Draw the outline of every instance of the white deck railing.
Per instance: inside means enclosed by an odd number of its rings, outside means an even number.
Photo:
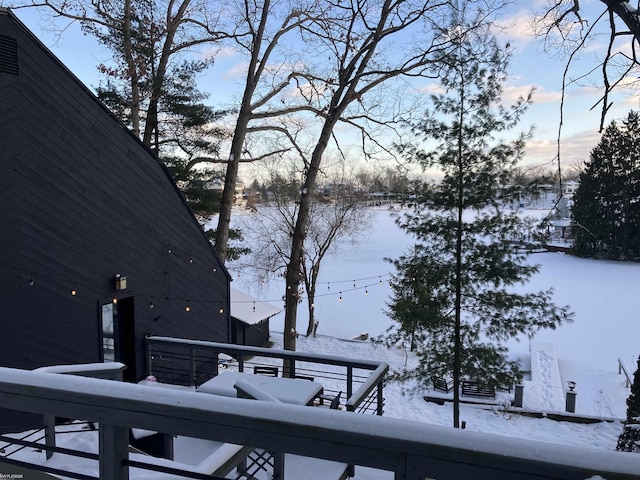
[[[247,445],[279,454],[288,453],[393,471],[396,479],[419,480],[430,478],[441,480],[457,479],[494,480],[586,479],[598,475],[608,480],[637,479],[640,471],[640,455],[599,450],[589,450],[473,432],[378,416],[356,415],[340,411],[224,397],[174,389],[162,389],[113,381],[4,368],[0,368],[0,406],[14,410],[93,421],[100,423],[100,479],[124,480],[129,478],[128,433],[130,428],[146,429],[170,434]]]

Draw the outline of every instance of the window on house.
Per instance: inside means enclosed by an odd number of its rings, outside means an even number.
[[[115,361],[115,343],[114,324],[116,320],[117,312],[116,306],[112,303],[102,304],[101,311],[102,341],[102,348],[103,360],[104,362]]]

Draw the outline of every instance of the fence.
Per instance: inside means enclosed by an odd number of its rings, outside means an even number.
[[[625,384],[625,388],[630,388],[630,387],[633,382],[633,381],[626,368],[622,360],[618,356],[618,374],[620,374],[624,373],[626,379]]]
[[[346,392],[346,409],[350,411],[382,415],[384,406],[383,387],[383,380],[390,367],[384,362],[348,359],[341,357],[263,348],[212,342],[150,336],[146,340],[148,372],[160,382],[196,386],[216,375],[224,365],[221,361],[221,354],[233,357],[237,363],[238,370],[242,371],[255,365],[262,365],[268,360],[278,362],[284,376],[312,376],[316,379],[322,378],[326,393]]]
[[[46,415],[89,420],[100,423],[99,471],[101,480],[128,480],[130,465],[168,472],[164,466],[129,461],[128,432],[131,427],[242,445],[270,451],[278,455],[286,453],[365,466],[393,472],[396,480],[423,480],[427,478],[446,480],[469,478],[476,480],[534,480],[549,479],[568,480],[585,479],[598,475],[609,480],[637,480],[640,469],[640,455],[582,449],[461,430],[378,416],[355,415],[333,410],[223,397],[176,389],[159,389],[141,385],[39,372],[0,368],[0,403],[6,408]],[[65,475],[72,478],[93,478],[77,472]],[[216,478],[199,475],[192,478]]]

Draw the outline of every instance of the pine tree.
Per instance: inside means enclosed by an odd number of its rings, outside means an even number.
[[[551,301],[551,290],[518,295],[511,287],[526,282],[538,269],[526,263],[526,255],[511,248],[508,241],[521,239],[532,226],[507,206],[520,193],[514,179],[527,135],[521,135],[511,142],[495,139],[496,135],[513,129],[529,100],[522,99],[510,108],[504,108],[500,103],[509,55],[488,32],[477,30],[471,32],[458,21],[445,30],[443,35],[458,36],[453,42],[455,48],[443,53],[438,73],[444,93],[432,96],[433,108],[423,120],[412,126],[416,137],[413,143],[399,147],[406,158],[419,162],[425,168],[439,167],[444,176],[439,183],[426,186],[413,210],[398,219],[398,224],[418,240],[406,255],[392,262],[397,270],[392,282],[393,296],[388,305],[388,314],[394,323],[383,340],[389,343],[411,343],[419,359],[417,368],[396,373],[395,378],[402,381],[417,380],[419,387],[428,386],[433,375],[454,378],[454,427],[459,427],[459,384],[463,377],[479,380],[490,386],[513,382],[519,375],[518,365],[507,358],[506,340],[520,334],[531,335],[541,328],[552,328],[572,319],[568,309],[556,307]]]
[[[623,431],[619,437],[616,449],[620,451],[640,453],[640,356],[639,356],[630,395],[627,399],[627,415]]]
[[[573,251],[577,256],[623,260],[632,260],[640,257],[640,179],[640,115],[632,110],[625,121],[620,125],[614,121],[607,127],[599,143],[592,151],[585,170],[580,174],[580,184],[574,196],[572,211],[575,228],[575,241]]]
[[[166,166],[197,216],[203,220],[209,219],[220,210],[220,194],[205,188],[212,179],[221,177],[224,172],[217,171],[206,159],[218,159],[220,143],[224,134],[213,124],[227,112],[219,111],[204,103],[208,96],[196,87],[196,77],[210,65],[211,61],[191,60],[185,56],[183,43],[186,39],[184,26],[180,26],[181,18],[170,21],[161,11],[161,5],[147,0],[120,3],[113,11],[96,10],[97,20],[83,20],[83,28],[113,53],[112,62],[98,66],[106,78],[97,89],[97,96],[145,145],[151,149]]]

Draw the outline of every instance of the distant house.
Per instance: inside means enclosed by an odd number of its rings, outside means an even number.
[[[246,200],[244,192],[244,184],[241,180],[237,180],[235,185],[233,203],[235,205],[246,206]],[[221,195],[224,188],[224,184],[221,180],[216,178],[208,182],[206,186],[209,190],[218,191]]]
[[[567,197],[572,198],[579,186],[579,182],[574,180],[568,180],[562,183],[562,193],[564,197]]]
[[[0,366],[31,369],[45,365],[115,361],[126,363],[125,380],[136,381],[145,375],[144,339],[147,334],[226,342],[231,340],[230,277],[166,169],[144,145],[120,123],[72,73],[7,9],[0,10]],[[0,428],[6,432],[14,426],[0,414]]]
[[[232,342],[243,345],[262,346],[267,346],[269,343],[269,319],[282,311],[282,309],[231,287],[231,307],[232,329]]]

